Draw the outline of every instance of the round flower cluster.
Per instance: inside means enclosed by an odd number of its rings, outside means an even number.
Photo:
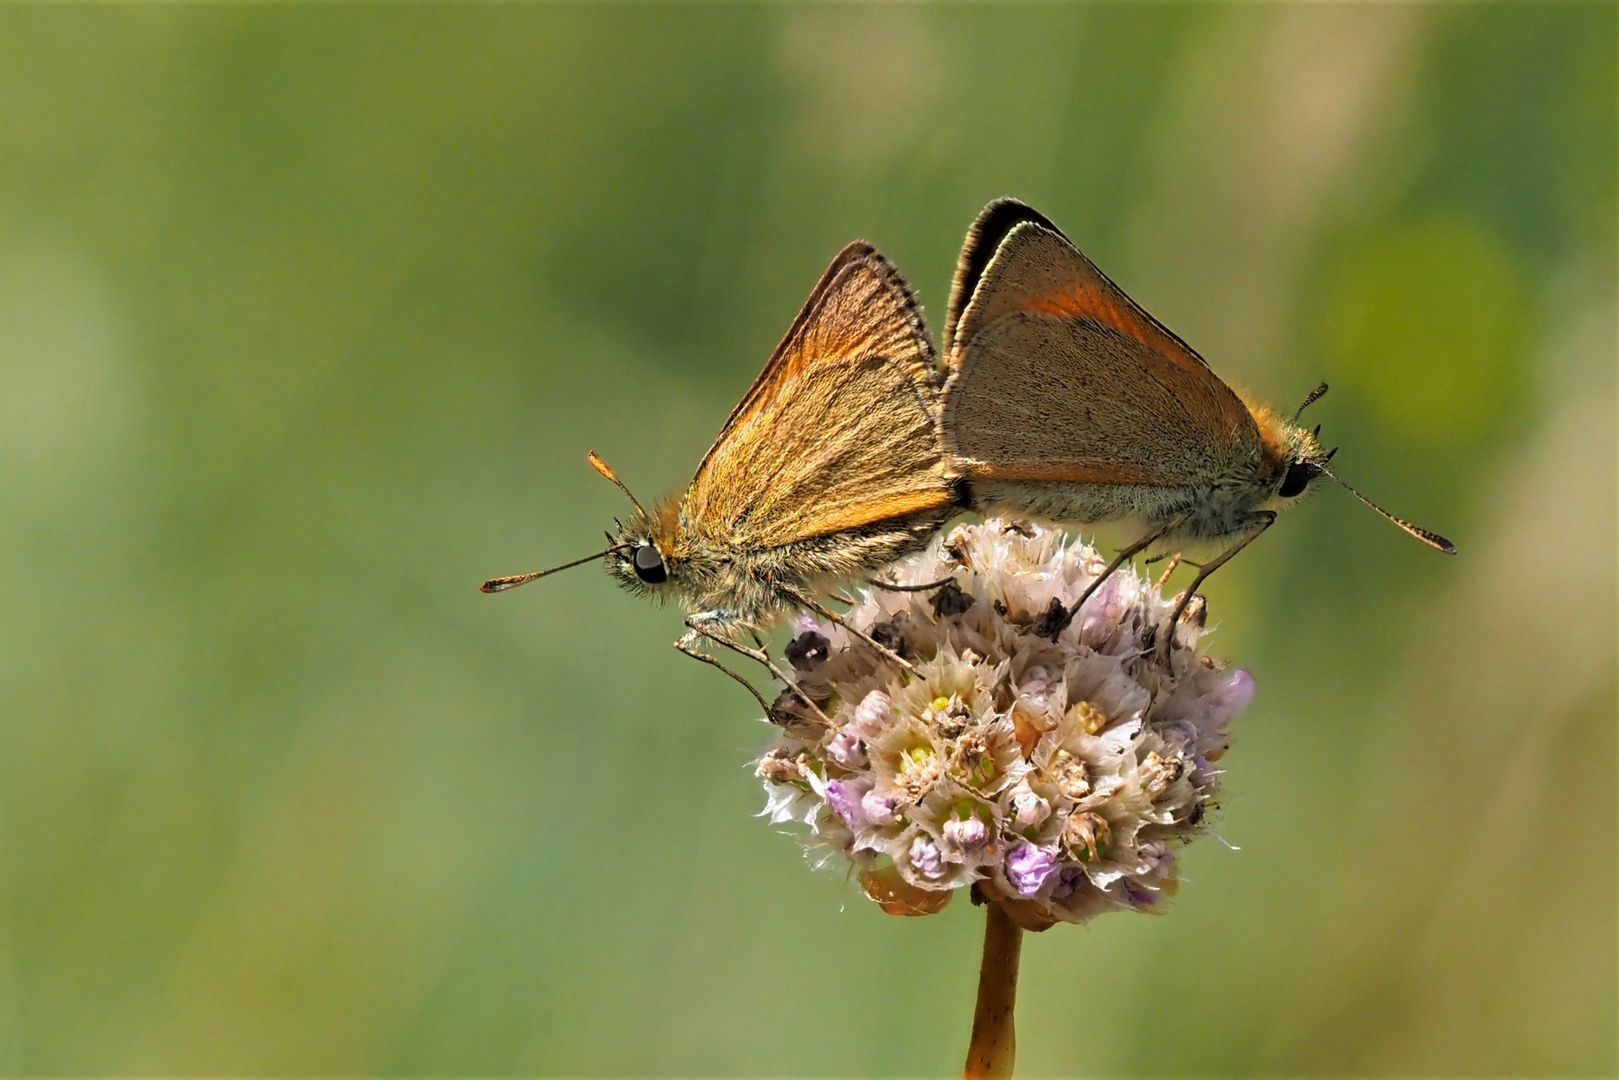
[[[1110,576],[1052,641],[1054,601],[1070,606],[1106,566],[1090,547],[1068,544],[1059,531],[1019,522],[992,520],[958,527],[926,553],[888,568],[888,584],[939,587],[909,591],[872,587],[845,617],[846,622],[910,662],[909,673],[836,625],[803,618],[785,653],[805,700],[790,688],[778,699],[771,720],[781,728],[776,742],[758,762],[772,822],[799,821],[810,827],[806,843],[821,863],[841,853],[853,862],[865,892],[894,915],[940,911],[956,889],[970,885],[1029,929],[1084,920],[1110,909],[1157,910],[1178,885],[1174,845],[1202,833],[1218,788],[1226,725],[1252,699],[1253,679],[1196,651],[1205,620],[1201,601],[1195,600],[1175,630],[1171,649],[1158,640],[1174,603],[1126,565]]]

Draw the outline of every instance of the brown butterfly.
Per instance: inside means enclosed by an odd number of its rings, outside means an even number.
[[[554,569],[486,581],[483,592],[499,591],[602,557],[609,573],[631,592],[682,601],[691,613],[679,650],[724,670],[770,707],[751,685],[698,649],[701,637],[758,660],[786,680],[762,649],[747,649],[734,640],[739,632],[760,630],[788,611],[805,608],[839,624],[843,619],[820,603],[816,595],[837,581],[876,569],[922,546],[965,501],[965,489],[956,481],[937,431],[938,377],[934,351],[914,295],[895,267],[869,244],[851,243],[833,261],[749,391],[736,406],[685,491],[646,510],[594,451],[590,462],[628,496],[636,509],[601,552]],[[845,628],[895,663],[910,666],[890,650],[852,628]]]
[[[979,509],[1006,510],[1064,524],[1136,519],[1145,529],[1069,609],[1056,600],[1041,621],[1041,631],[1055,638],[1099,585],[1125,560],[1159,542],[1226,541],[1229,546],[1200,569],[1172,613],[1165,643],[1203,580],[1274,523],[1277,513],[1330,477],[1405,531],[1440,551],[1456,553],[1450,541],[1386,512],[1328,470],[1335,450],[1323,451],[1315,432],[1298,427],[1298,414],[1327,391],[1321,384],[1288,420],[1261,403],[1240,398],[1189,346],[1146,313],[1087,259],[1050,220],[1017,200],[1002,199],[987,206],[971,228],[958,265],[947,315],[942,439]]]

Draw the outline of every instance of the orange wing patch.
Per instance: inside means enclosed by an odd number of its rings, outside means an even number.
[[[989,463],[968,463],[967,470],[969,477],[976,479],[1012,482],[1039,482],[1160,486],[1174,486],[1182,482],[1160,470],[1129,464],[1105,465],[1091,465],[1076,463],[998,465]]]
[[[878,522],[896,520],[927,512],[946,509],[953,503],[948,488],[941,486],[932,489],[902,494],[848,506],[831,512],[817,515],[815,519],[816,535],[827,535],[854,530]]]
[[[1081,281],[1051,295],[1026,297],[1020,310],[1066,317],[1092,318],[1152,347],[1172,362],[1190,373],[1207,376],[1211,374],[1205,363],[1176,337],[1165,330],[1132,303],[1121,303],[1093,282]]]

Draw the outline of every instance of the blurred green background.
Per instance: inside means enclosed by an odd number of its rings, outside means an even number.
[[[834,251],[864,236],[906,269],[938,324],[961,235],[983,202],[1009,192],[1034,203],[1225,376],[1289,408],[1322,377],[1334,390],[1314,411],[1347,479],[1461,546],[1453,561],[1423,549],[1337,491],[1325,491],[1212,581],[1213,649],[1254,671],[1260,696],[1236,727],[1222,835],[1187,852],[1188,884],[1167,917],[1112,916],[1029,939],[1020,1007],[1020,1063],[1027,1074],[1608,1074],[1615,1063],[1615,9],[1611,4],[1330,6],[180,6],[0,7],[0,1072],[14,1073],[945,1074],[960,1068],[976,979],[979,915],[963,902],[934,919],[891,920],[753,816],[763,799],[746,765],[768,736],[741,690],[669,649],[679,618],[622,594],[592,567],[494,599],[477,582],[587,553],[626,504],[583,460],[593,446],[646,498],[680,487]]]

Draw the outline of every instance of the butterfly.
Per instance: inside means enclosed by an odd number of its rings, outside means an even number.
[[[941,440],[980,512],[1009,512],[1069,525],[1123,519],[1140,522],[1142,531],[1071,606],[1056,600],[1041,619],[1040,632],[1055,639],[1099,586],[1125,561],[1158,543],[1217,542],[1226,546],[1202,565],[1170,616],[1164,647],[1203,581],[1272,525],[1278,514],[1330,478],[1411,535],[1440,551],[1456,553],[1449,540],[1389,513],[1337,477],[1328,466],[1337,450],[1324,450],[1314,431],[1299,426],[1299,415],[1328,389],[1323,382],[1289,419],[1228,386],[1193,349],[1142,309],[1108,278],[1046,217],[1015,199],[1001,199],[984,208],[969,232],[954,278],[943,344],[945,382],[940,420]]]
[[[703,638],[753,658],[792,685],[761,648],[747,648],[736,639],[745,632],[762,630],[791,610],[808,610],[841,625],[844,620],[817,599],[826,588],[920,549],[947,519],[965,506],[967,495],[940,441],[938,423],[940,370],[918,303],[898,269],[869,244],[856,241],[836,255],[756,380],[731,413],[685,490],[647,508],[593,451],[590,462],[629,497],[635,511],[609,535],[607,549],[560,567],[485,582],[483,591],[497,592],[599,558],[611,576],[632,593],[681,601],[691,612],[676,648],[737,678],[770,710],[753,686],[700,649]],[[848,632],[899,665],[910,664],[857,629]]]

